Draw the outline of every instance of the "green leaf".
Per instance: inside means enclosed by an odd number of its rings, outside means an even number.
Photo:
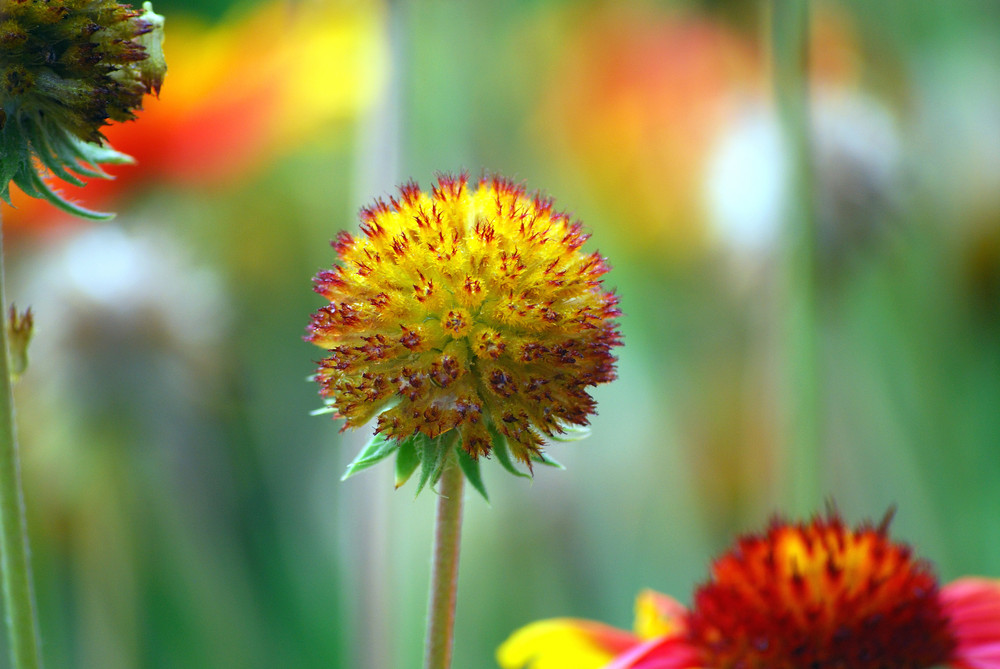
[[[591,435],[591,428],[588,426],[583,426],[571,424],[561,424],[562,432],[554,432],[550,437],[552,440],[562,442],[572,442],[584,439]]]
[[[458,461],[467,479],[488,503],[489,501],[487,492],[481,477],[480,465],[478,459],[471,456],[460,444],[456,444],[455,449],[458,456]]]
[[[388,438],[377,432],[349,465],[341,480],[345,480],[357,473],[372,466],[392,454],[401,444],[394,439]]]
[[[540,452],[532,457],[532,460],[541,464],[563,470],[567,468],[544,452]]]
[[[417,439],[411,438],[404,441],[400,446],[396,454],[395,469],[395,488],[398,489],[406,483],[421,462],[421,455],[418,451],[414,443]]]
[[[512,461],[506,437],[495,430],[491,428],[492,436],[492,450],[503,467],[513,475],[525,478],[531,478],[531,475],[516,468]]]

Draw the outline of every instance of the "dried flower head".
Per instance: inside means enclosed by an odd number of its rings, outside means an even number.
[[[28,368],[28,347],[34,332],[34,318],[30,307],[21,312],[12,303],[9,308],[6,324],[8,341],[9,369],[11,379],[16,380]]]
[[[107,177],[98,164],[129,162],[129,158],[102,144],[101,127],[112,121],[133,120],[145,94],[159,91],[166,69],[161,50],[163,18],[153,12],[147,1],[142,12],[109,0],[3,0],[0,10],[0,196],[9,203],[9,185],[11,180],[31,196],[43,198],[75,214],[90,217],[107,217],[74,205],[56,194],[39,173],[39,164],[70,184],[84,185],[76,174],[86,177]]]
[[[938,665],[959,669],[1000,669],[1000,581],[965,577],[940,588],[930,565],[914,556],[911,547],[888,538],[888,516],[879,526],[849,527],[833,512],[806,524],[774,521],[765,533],[744,535],[712,565],[710,580],[697,589],[690,611],[663,595],[642,597],[656,604],[658,626],[638,625],[634,634],[587,621],[561,620],[536,622],[515,633],[497,652],[503,669],[799,669],[818,667],[861,669],[929,669]],[[565,663],[562,659],[585,649],[586,662]]]
[[[509,455],[524,463],[547,460],[540,450],[545,439],[565,436],[566,430],[587,425],[596,404],[586,389],[615,379],[615,360],[610,350],[619,344],[617,297],[602,288],[602,277],[610,268],[599,254],[580,251],[588,237],[577,222],[554,210],[552,202],[499,177],[483,178],[471,189],[467,179],[443,176],[429,194],[413,183],[401,187],[399,198],[378,202],[361,212],[363,237],[342,233],[334,243],[341,263],[315,277],[315,290],[330,302],[313,315],[306,340],[330,351],[316,372],[321,395],[348,427],[357,427],[377,416],[376,435],[388,455],[394,445],[418,440],[418,453],[443,434],[457,441],[466,464],[492,452],[511,470]],[[404,450],[399,457],[412,462]]]

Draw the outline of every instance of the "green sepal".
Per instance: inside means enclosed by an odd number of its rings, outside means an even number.
[[[9,184],[12,180],[29,196],[46,200],[61,209],[76,216],[93,220],[110,220],[113,214],[88,209],[66,199],[43,179],[40,169],[76,186],[83,186],[85,182],[79,177],[114,178],[100,168],[99,164],[126,164],[134,162],[133,158],[100,143],[81,140],[53,120],[34,114],[23,114],[17,110],[8,113],[5,123],[0,128],[0,198],[10,204]]]
[[[567,468],[544,452],[540,451],[532,456],[532,461],[548,466],[563,470]]]
[[[73,170],[83,175],[97,178],[110,179],[114,178],[101,168],[100,164],[128,165],[136,163],[133,157],[118,151],[108,145],[86,142],[66,133],[66,146],[76,160]]]
[[[82,187],[86,183],[75,175],[71,174],[64,166],[71,166],[75,164],[75,160],[67,161],[61,152],[57,151],[58,142],[54,147],[43,125],[36,125],[31,128],[28,135],[29,139],[36,149],[36,155],[42,163],[46,167],[59,178],[75,186]]]
[[[482,480],[479,461],[477,458],[473,458],[460,444],[456,444],[455,448],[458,458],[458,462],[470,484],[476,489],[487,502],[489,501],[488,495],[484,484]]]
[[[350,464],[341,479],[342,481],[376,464],[389,456],[399,448],[400,442],[394,439],[388,438],[377,432]]]
[[[93,168],[102,171],[98,164],[131,165],[136,162],[132,156],[118,151],[109,145],[83,141],[69,136],[72,145],[76,150],[78,156]],[[101,178],[114,178],[106,174]]]
[[[411,438],[404,441],[400,446],[396,453],[395,468],[395,488],[398,489],[406,483],[416,469],[421,463],[421,456],[415,445],[416,438]]]
[[[30,176],[31,182],[35,186],[35,191],[41,193],[42,197],[57,207],[69,213],[85,219],[94,220],[110,220],[114,218],[115,214],[111,212],[100,212],[88,209],[63,198],[60,194],[55,191],[36,173],[32,172]]]
[[[516,468],[511,457],[506,437],[491,427],[492,439],[492,451],[496,456],[497,459],[504,468],[513,475],[525,478],[531,478],[531,475]]]
[[[440,477],[440,473],[443,469],[443,455],[444,451],[438,439],[431,439],[420,433],[415,438],[415,447],[419,453],[421,468],[421,473],[418,482],[415,498],[429,482],[433,486]]]
[[[553,441],[564,442],[573,442],[588,438],[592,432],[590,426],[583,426],[571,424],[561,424],[562,432],[555,431],[549,436]]]

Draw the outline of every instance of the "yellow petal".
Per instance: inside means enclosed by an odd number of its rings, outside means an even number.
[[[628,632],[595,622],[565,618],[539,621],[528,625],[515,632],[497,651],[497,659],[502,669],[601,669],[617,655],[638,643],[638,639]]]
[[[642,640],[676,634],[684,629],[686,610],[684,606],[669,596],[650,590],[644,590],[636,599],[634,631],[636,635]]]

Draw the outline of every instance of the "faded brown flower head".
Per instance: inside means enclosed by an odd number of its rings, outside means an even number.
[[[587,389],[615,379],[614,347],[620,345],[618,298],[601,285],[608,266],[600,254],[580,251],[588,237],[577,222],[554,210],[552,202],[499,177],[487,177],[470,186],[466,177],[442,177],[428,194],[412,183],[401,187],[399,196],[362,210],[362,236],[341,233],[334,244],[341,263],[315,277],[315,288],[329,303],[314,314],[305,339],[329,351],[316,373],[321,395],[349,427],[358,427],[377,415],[377,434],[397,442],[420,434],[433,439],[454,429],[465,452],[474,458],[492,453],[499,439],[519,461],[530,465],[547,437],[557,438],[568,428],[587,425],[596,404]]]

